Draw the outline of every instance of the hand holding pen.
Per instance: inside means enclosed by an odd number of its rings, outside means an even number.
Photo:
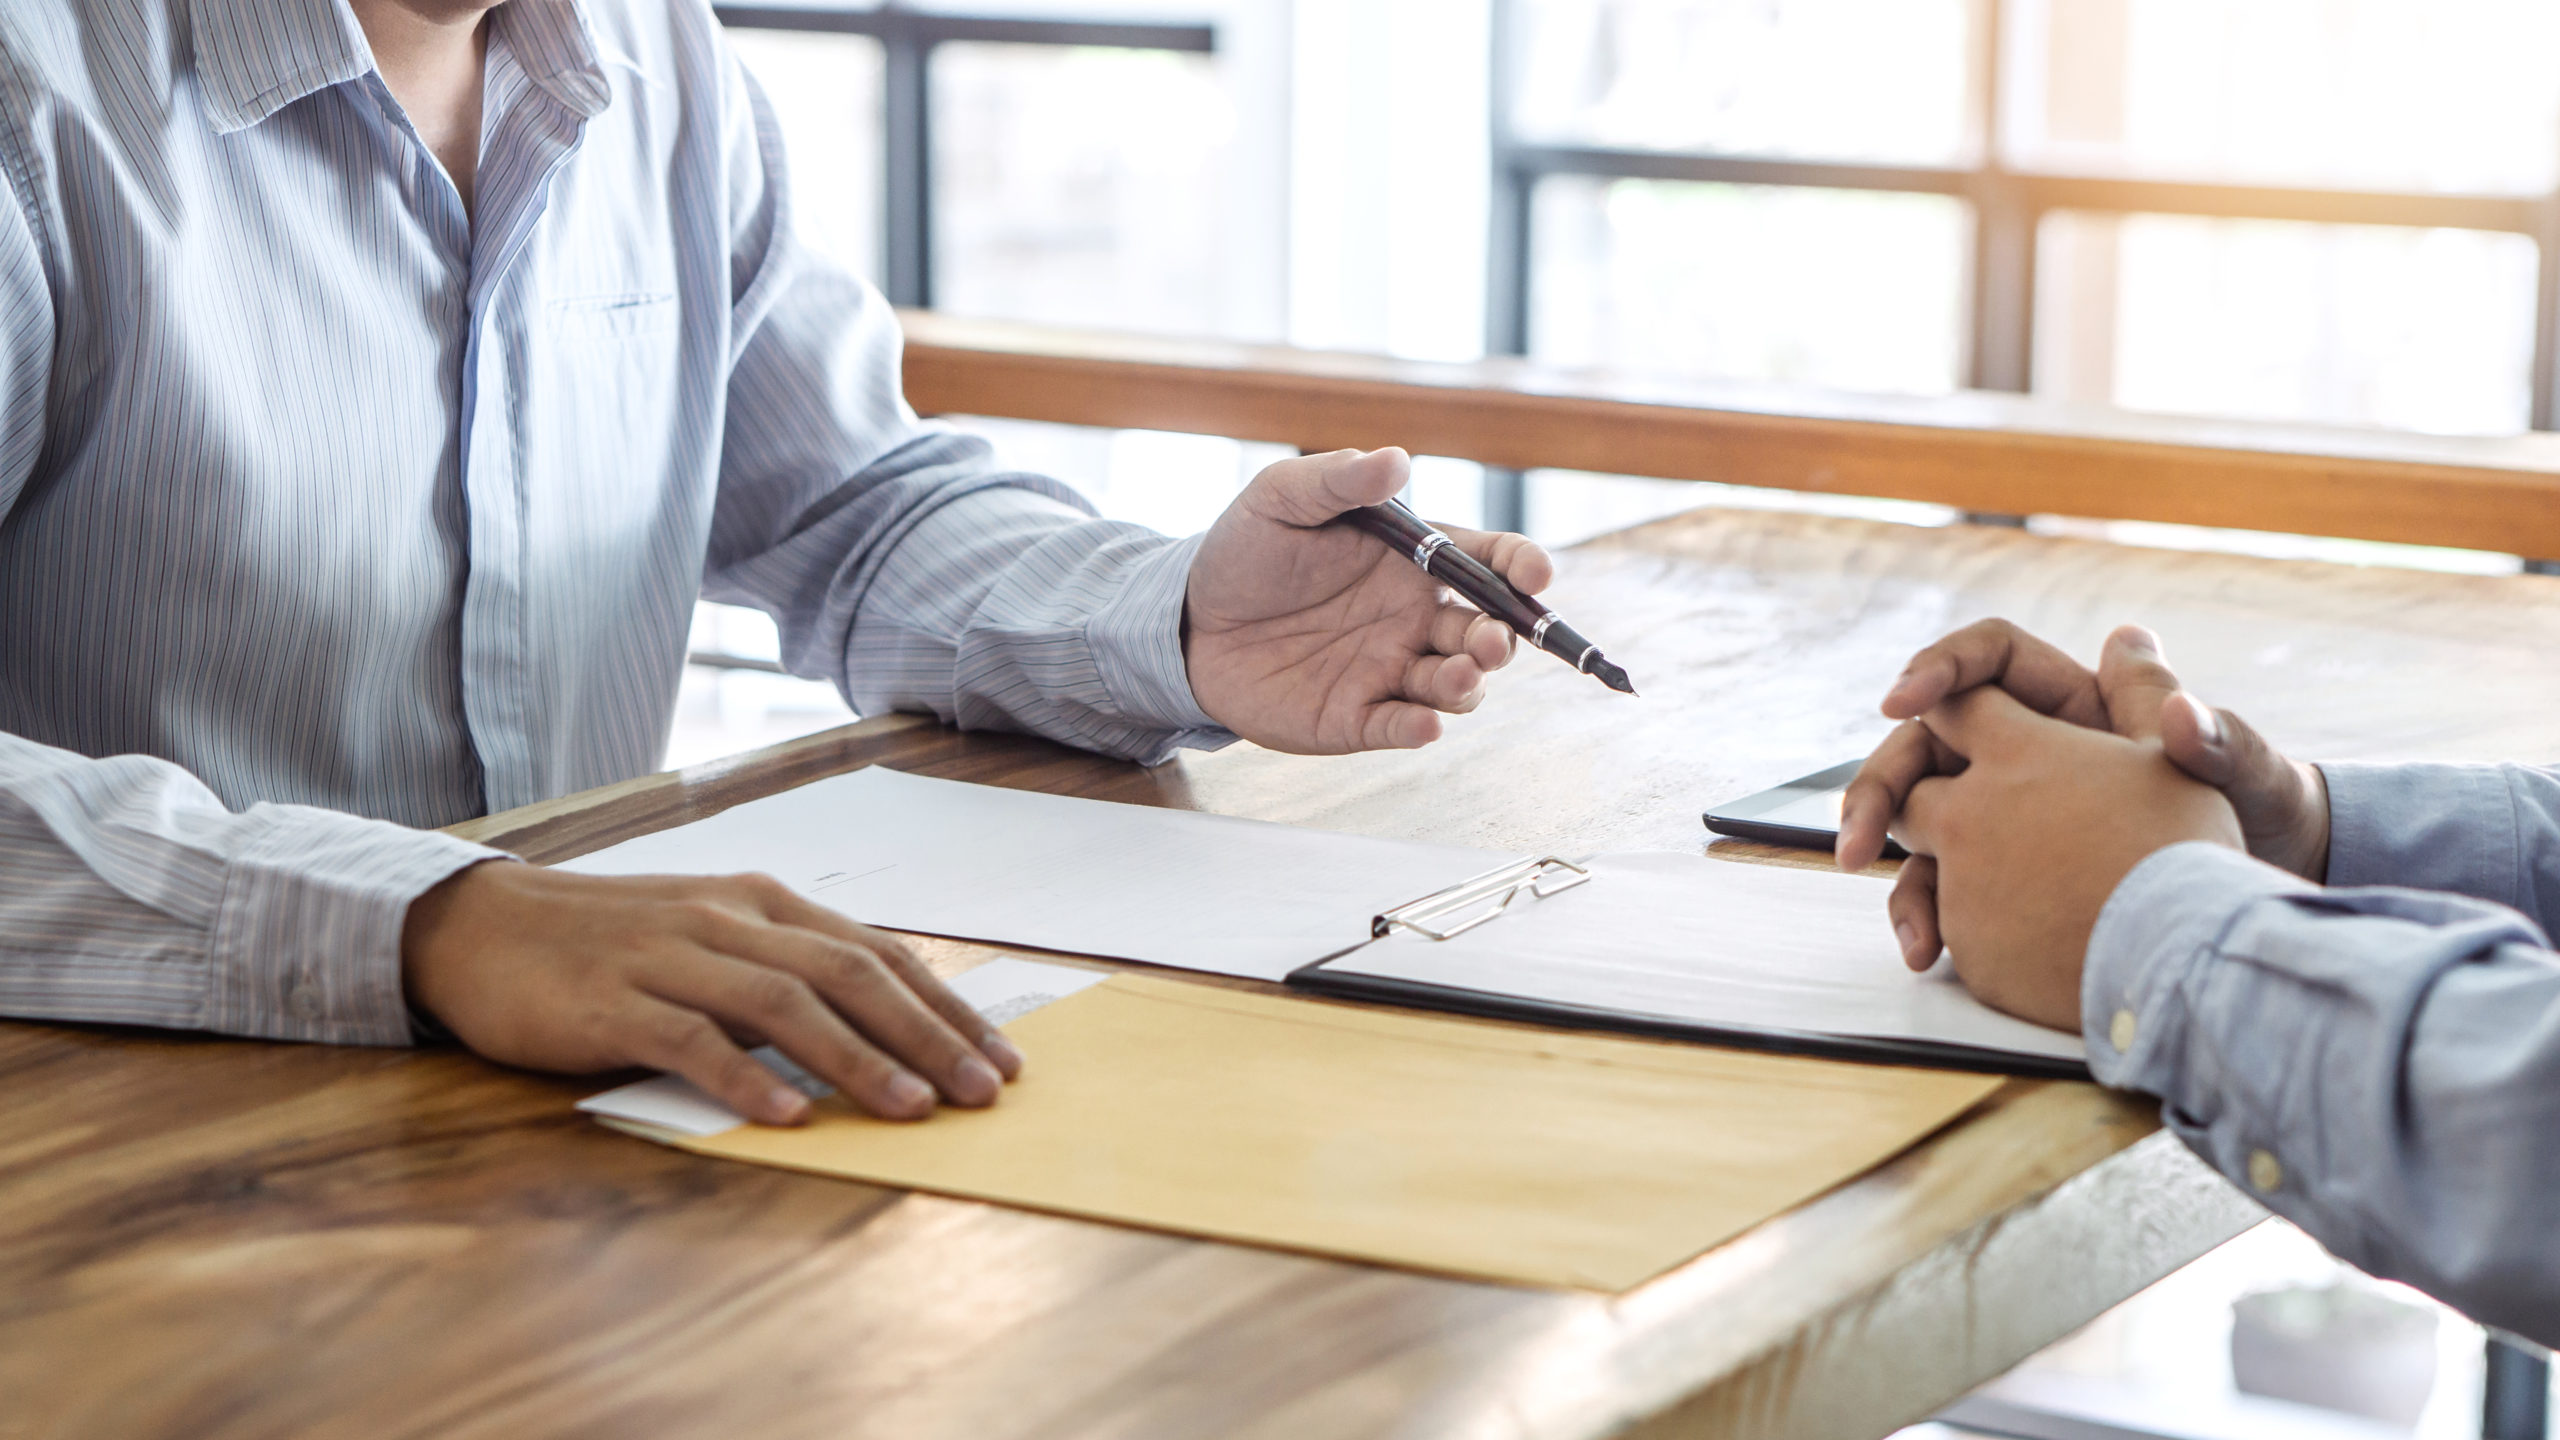
[[[1197,709],[1244,739],[1281,751],[1328,754],[1427,745],[1442,735],[1444,717],[1467,713],[1483,701],[1487,676],[1514,658],[1518,642],[1511,627],[1454,597],[1437,575],[1416,568],[1409,545],[1390,548],[1345,520],[1346,513],[1381,504],[1405,489],[1412,471],[1403,451],[1312,454],[1276,463],[1258,474],[1191,550],[1180,639],[1183,665]],[[1554,567],[1542,549],[1519,535],[1448,531],[1450,544],[1506,578],[1519,594],[1533,594],[1551,579]],[[1114,604],[1095,624],[1128,628],[1120,653],[1148,659],[1135,607]],[[1103,683],[1141,694],[1135,674]]]
[[[1547,651],[1620,693],[1636,694],[1625,670],[1608,661],[1596,646],[1544,605],[1522,593],[1394,497],[1383,503],[1354,509],[1343,516],[1343,521],[1380,538],[1484,613],[1504,623],[1533,646]]]

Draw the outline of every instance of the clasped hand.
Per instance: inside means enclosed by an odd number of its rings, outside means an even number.
[[[2109,637],[2095,672],[2005,621],[1989,620],[1959,631],[1916,655],[1885,697],[1884,713],[1903,722],[1866,762],[1845,796],[1836,859],[1852,871],[1875,862],[1889,832],[1910,850],[1887,906],[1906,964],[1927,970],[1944,950],[1961,980],[1987,1003],[2043,1024],[2078,1030],[2083,961],[2101,909],[2128,873],[2151,853],[2188,840],[2226,844],[2317,882],[2325,873],[2329,834],[2325,784],[2316,768],[2281,756],[2236,714],[2209,709],[2179,687],[2150,631],[2128,625]]]
[[[920,1119],[939,1103],[992,1105],[1024,1059],[896,938],[840,917],[763,876],[602,878],[492,862],[463,871],[411,905],[402,942],[408,998],[483,1056],[529,1068],[578,1073],[644,1065],[680,1074],[749,1119],[781,1125],[806,1119],[809,1103],[746,1052],[769,1042],[875,1116]],[[1221,725],[1270,748],[1313,754],[1421,746],[1439,737],[1442,713],[1466,713],[1482,700],[1486,675],[1513,657],[1509,629],[1450,598],[1407,558],[1360,531],[1329,523],[1352,507],[1383,502],[1405,487],[1410,463],[1401,450],[1337,453],[1283,461],[1260,474],[1203,538],[1188,580],[1183,626],[1186,663],[1197,704]],[[1520,536],[1450,529],[1453,540],[1525,591],[1541,590],[1553,574],[1547,555]]]

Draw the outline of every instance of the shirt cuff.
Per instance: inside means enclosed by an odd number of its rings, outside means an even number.
[[[506,855],[453,837],[307,807],[262,804],[248,813],[257,827],[230,857],[211,943],[211,986],[204,1027],[225,1033],[271,1039],[347,1044],[406,1045],[414,1040],[403,985],[401,940],[411,902],[463,868]]]
[[[2084,1037],[2092,1075],[2103,1085],[2153,1094],[2177,1104],[2186,1062],[2191,1002],[2203,969],[2215,960],[2222,940],[2250,903],[2271,896],[2311,892],[2318,887],[2230,848],[2207,842],[2186,842],[2157,851],[2130,870],[2108,899],[2092,932],[2084,964],[2082,994]]]
[[[1088,620],[1087,637],[1102,682],[1116,714],[1146,728],[1180,732],[1171,745],[1215,746],[1234,738],[1199,706],[1189,683],[1182,634],[1188,577],[1202,538],[1196,536],[1161,546],[1131,565],[1116,593]]]
[[[2494,823],[2513,813],[2508,777],[2497,765],[2324,763],[2319,766],[2326,783],[2330,813],[2330,844],[2326,881],[2333,888],[2384,886],[2451,891],[2520,908],[2518,856],[2513,825]]]

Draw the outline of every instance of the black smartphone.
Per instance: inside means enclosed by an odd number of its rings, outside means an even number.
[[[1864,761],[1854,760],[1708,810],[1702,819],[1713,833],[1779,844],[1829,850],[1836,844],[1844,792]],[[1903,859],[1908,853],[1888,839],[1884,852],[1886,858]]]

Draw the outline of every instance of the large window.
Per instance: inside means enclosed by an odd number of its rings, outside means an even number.
[[[1494,346],[1566,360],[1881,389],[2013,388],[2141,408],[2490,434],[2552,423],[2556,244],[2560,235],[2560,9],[2542,0],[1493,0],[1502,23],[1503,105],[1497,156],[1516,242],[1496,249]]]
[[[2490,434],[2551,422],[2560,277],[2560,8],[2545,0],[1182,0],[1013,0],[978,15],[962,0],[884,7],[820,2],[721,8],[784,126],[803,232],[901,302],[1036,322],[1216,335],[1450,359],[1512,351],[1567,365],[1915,394],[1979,387],[2156,410]],[[1205,438],[965,420],[1018,464],[1080,485],[1105,513],[1179,532],[1202,526],[1275,450]],[[1556,544],[1700,503],[1811,506],[1943,524],[1950,510],[1558,472],[1505,475],[1425,456],[1414,498],[1449,521],[1516,525]],[[2130,539],[2512,569],[2514,559],[2034,517],[2030,524]],[[701,648],[754,660],[772,649],[760,616],[707,613]],[[736,671],[695,679],[751,722],[771,696],[820,693]]]

